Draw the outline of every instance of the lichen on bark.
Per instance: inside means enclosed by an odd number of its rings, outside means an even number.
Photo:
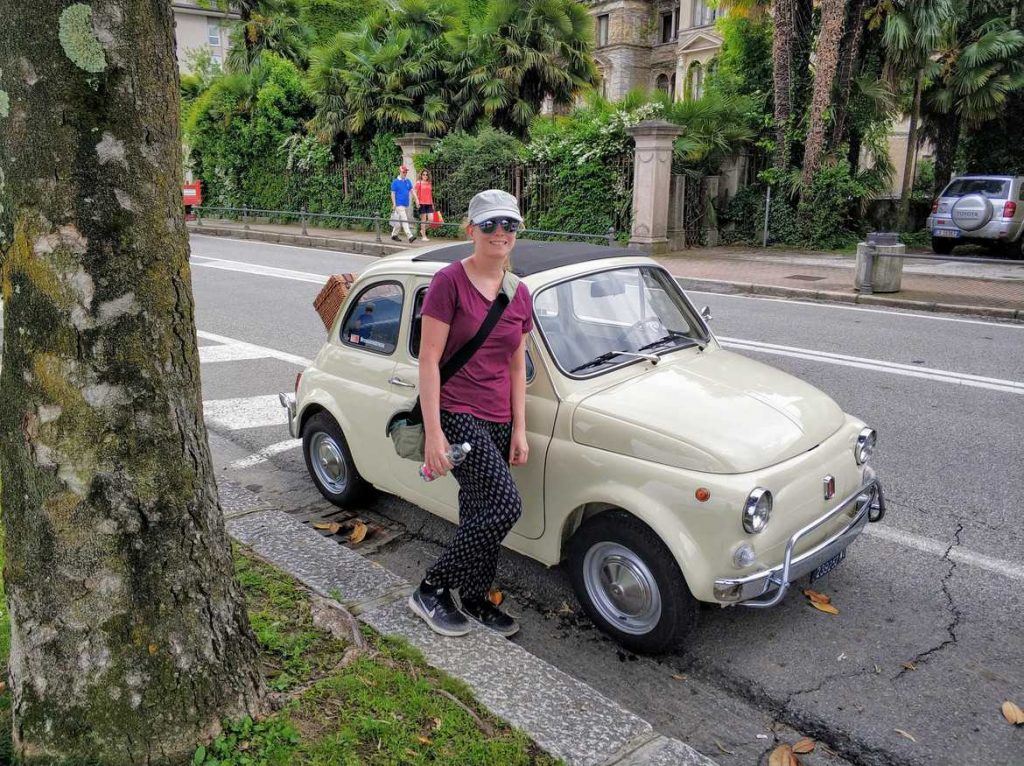
[[[87,72],[94,73],[101,72],[107,67],[103,48],[92,27],[92,7],[82,3],[75,3],[64,9],[59,18],[59,41],[64,52],[75,65]]]

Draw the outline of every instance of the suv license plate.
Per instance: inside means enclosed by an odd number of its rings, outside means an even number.
[[[811,573],[810,578],[811,583],[826,575],[836,568],[846,557],[846,548],[837,555],[820,565]]]
[[[933,230],[932,234],[934,237],[947,238],[959,238],[960,234],[960,229],[945,229],[937,228]]]

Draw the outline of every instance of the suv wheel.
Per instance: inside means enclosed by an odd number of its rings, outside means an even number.
[[[599,628],[625,647],[641,653],[662,653],[680,646],[697,621],[698,603],[691,593],[674,558],[656,533],[636,518],[623,511],[613,511],[591,518],[582,525],[569,541],[567,552],[570,578],[577,596],[587,613]]]
[[[931,241],[932,245],[932,249],[935,254],[946,255],[951,254],[954,248],[956,240],[949,238],[933,237]]]
[[[308,472],[321,494],[334,505],[346,508],[364,498],[369,486],[358,473],[346,440],[336,421],[326,412],[319,412],[308,420],[302,431],[303,451]]]

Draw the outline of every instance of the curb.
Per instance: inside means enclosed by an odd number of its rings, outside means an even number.
[[[827,302],[900,308],[936,313],[951,313],[995,318],[1024,323],[1024,309],[1019,309],[920,301],[876,295],[862,295],[858,293],[833,291],[819,291],[773,285],[684,277],[672,274],[683,289],[731,294],[739,293],[779,297],[786,297]]]
[[[323,597],[337,599],[359,620],[381,633],[401,637],[423,653],[428,663],[465,682],[484,706],[532,738],[543,750],[573,766],[716,766],[715,762],[681,741],[657,734],[650,724],[590,687],[486,628],[475,624],[468,635],[455,639],[435,635],[404,603],[413,585],[357,553],[326,538],[284,512],[269,507],[259,497],[235,482],[220,480],[219,487],[228,534]]]
[[[186,226],[190,233],[224,237],[322,249],[372,256],[384,256],[408,249],[400,245],[371,242],[363,240],[296,234],[284,232],[271,232],[210,224],[197,225],[191,223]]]

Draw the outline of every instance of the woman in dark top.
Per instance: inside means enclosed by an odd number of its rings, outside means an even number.
[[[525,285],[519,284],[494,329],[469,361],[441,388],[439,367],[458,349],[474,336],[501,290],[508,259],[523,221],[514,196],[498,190],[489,190],[476,195],[470,203],[467,232],[474,244],[473,254],[440,270],[432,281],[423,305],[420,355],[420,397],[425,433],[425,465],[436,476],[451,470],[459,485],[459,525],[455,536],[408,601],[411,609],[441,635],[456,636],[469,632],[468,616],[509,637],[519,629],[514,620],[490,602],[487,594],[493,580],[501,542],[522,513],[522,501],[509,467],[526,464],[528,453],[525,418],[526,373],[525,354],[526,335],[532,330],[532,301]],[[453,467],[447,456],[450,444],[469,442],[472,448],[463,462]],[[456,605],[451,591],[459,589],[462,611]]]

